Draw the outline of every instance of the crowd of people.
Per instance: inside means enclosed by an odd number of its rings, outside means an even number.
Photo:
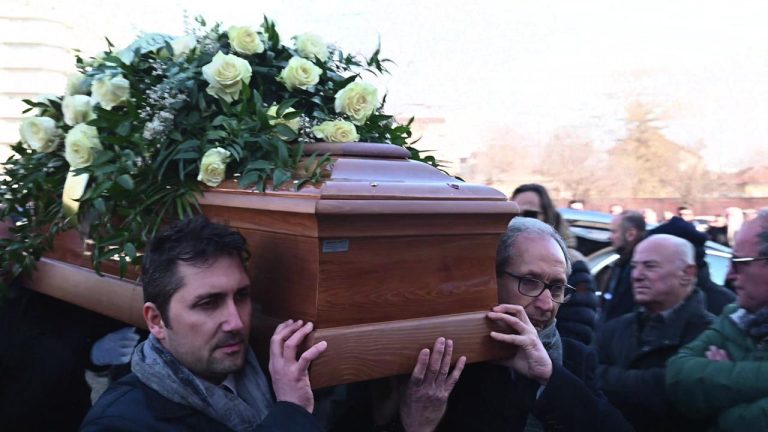
[[[707,237],[680,216],[648,230],[642,212],[621,209],[611,222],[611,244],[620,256],[603,287],[598,287],[575,241],[544,187],[533,184],[519,186],[512,195],[522,214],[513,218],[499,243],[496,256],[498,303],[486,316],[500,326],[488,336],[515,348],[513,357],[496,361],[467,364],[464,353],[456,352],[448,333],[417,354],[410,376],[352,384],[313,393],[307,372],[313,361],[331,348],[322,340],[302,352],[299,348],[312,329],[312,323],[291,319],[278,325],[270,342],[269,359],[257,359],[249,345],[252,309],[245,239],[238,232],[200,216],[179,221],[155,237],[145,251],[141,281],[144,293],[143,315],[149,332],[141,339],[135,331],[112,323],[93,325],[87,317],[66,318],[82,326],[66,332],[73,338],[62,340],[52,328],[32,334],[18,332],[18,324],[31,322],[19,305],[38,295],[17,287],[14,302],[4,303],[1,342],[9,345],[0,354],[0,410],[27,402],[32,410],[3,413],[4,430],[75,430],[92,431],[200,430],[209,431],[551,431],[645,431],[768,430],[768,209],[760,211],[736,233],[728,281],[733,291],[711,282],[702,250]],[[18,378],[25,366],[43,369],[54,351],[62,358],[81,359],[76,366],[50,372],[72,379],[87,369],[128,363],[128,370],[114,381],[86,414],[80,397],[79,407],[40,412],[43,400],[71,399],[68,388],[52,380],[44,383],[53,394],[34,393],[35,401],[17,397],[32,393],[37,377]],[[19,364],[22,353],[29,363]]]

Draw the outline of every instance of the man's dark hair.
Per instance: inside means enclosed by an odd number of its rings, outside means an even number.
[[[558,214],[552,201],[545,187],[539,184],[532,183],[520,185],[516,188],[511,195],[511,199],[514,200],[517,195],[526,192],[535,192],[539,197],[543,214],[543,221],[553,227],[558,228],[559,223]]]
[[[154,302],[166,326],[170,327],[168,312],[170,300],[177,290],[183,286],[184,280],[178,273],[178,263],[184,263],[199,267],[206,267],[219,258],[233,256],[245,260],[249,255],[244,237],[238,232],[226,226],[212,222],[203,216],[196,216],[178,221],[154,237],[147,246],[143,259],[141,281],[143,286],[144,302]]]
[[[621,220],[620,225],[622,232],[626,232],[628,229],[633,228],[638,232],[638,242],[643,236],[645,231],[646,223],[644,217],[640,212],[632,210],[626,210],[620,214]]]

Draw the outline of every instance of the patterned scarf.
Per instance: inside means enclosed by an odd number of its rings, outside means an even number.
[[[550,325],[538,332],[539,337],[544,347],[547,351],[553,363],[553,364],[562,365],[563,359],[563,350],[562,341],[556,327],[556,319]],[[531,414],[527,418],[525,432],[540,432],[545,430],[543,424]]]
[[[757,340],[761,340],[768,337],[768,306],[754,313],[750,313],[742,308],[730,315],[731,319],[751,337]]]
[[[138,345],[134,353],[131,365],[133,371],[143,383],[170,400],[193,408],[218,421],[236,431],[252,431],[265,417],[274,404],[268,382],[252,351],[248,349],[245,366],[233,375],[238,395],[229,392],[224,389],[205,380],[198,378],[176,360],[174,356],[164,348],[154,336],[150,335],[146,342]]]

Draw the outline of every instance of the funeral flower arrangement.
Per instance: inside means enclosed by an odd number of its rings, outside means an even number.
[[[226,179],[234,179],[240,187],[260,190],[284,187],[298,188],[321,179],[329,158],[323,155],[302,156],[305,142],[375,142],[401,145],[409,149],[413,158],[438,166],[433,156],[424,156],[409,144],[411,122],[400,124],[382,111],[385,99],[365,77],[386,73],[389,60],[379,57],[379,48],[369,57],[349,55],[310,32],[282,41],[273,21],[265,17],[259,26],[208,26],[200,17],[188,36],[174,37],[161,34],[146,34],[119,51],[107,40],[108,50],[93,58],[76,58],[79,73],[70,78],[64,96],[45,96],[36,101],[25,101],[37,115],[25,119],[20,128],[21,139],[12,149],[16,154],[3,164],[4,176],[0,183],[0,217],[19,221],[12,229],[13,238],[0,240],[0,271],[15,276],[33,267],[58,233],[76,226],[92,244],[92,259],[96,271],[105,260],[118,260],[122,274],[130,264],[140,264],[140,250],[163,222],[199,212],[196,195]]]

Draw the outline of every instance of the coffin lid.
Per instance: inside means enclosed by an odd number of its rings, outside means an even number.
[[[441,213],[507,213],[516,211],[516,207],[502,192],[487,186],[467,183],[450,176],[427,164],[409,160],[410,152],[405,148],[389,144],[361,143],[313,143],[305,145],[304,152],[307,156],[314,154],[330,154],[332,161],[324,181],[295,191],[288,187],[276,191],[268,190],[263,193],[247,189],[242,189],[233,181],[224,182],[216,188],[205,191],[200,199],[200,204],[253,208],[271,207],[275,210],[283,210],[286,205],[293,211],[313,213]],[[287,198],[291,200],[290,204],[282,201]]]

